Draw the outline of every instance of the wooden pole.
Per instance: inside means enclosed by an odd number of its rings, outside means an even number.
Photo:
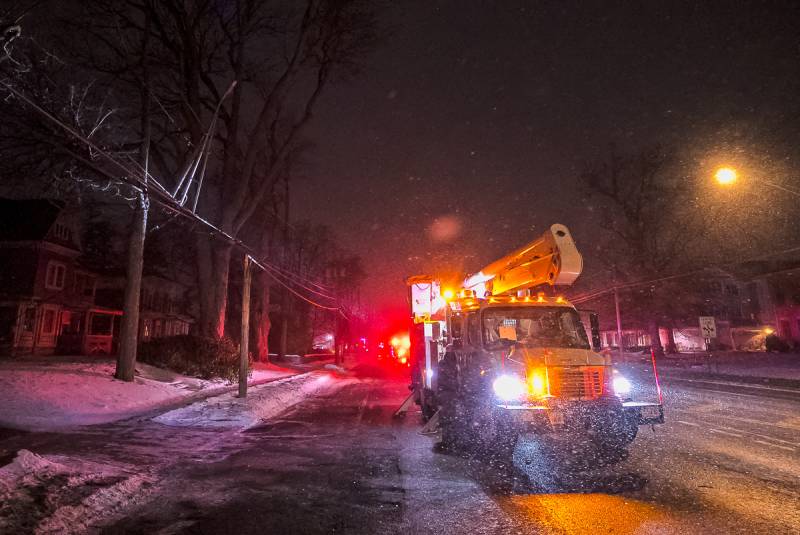
[[[240,357],[239,382],[238,396],[244,398],[247,394],[247,385],[249,350],[248,346],[249,338],[250,295],[251,285],[251,262],[249,254],[244,254],[243,263],[242,313],[241,324]]]
[[[126,272],[126,283],[124,292],[123,313],[120,331],[120,340],[115,373],[115,378],[129,382],[134,380],[139,337],[139,328],[144,250],[147,233],[148,215],[150,202],[147,190],[149,167],[149,146],[151,142],[151,97],[149,88],[148,49],[150,18],[145,15],[145,35],[141,52],[142,75],[141,104],[141,119],[142,141],[139,147],[139,157],[144,173],[144,188],[137,194],[136,203],[129,239],[128,262]]]
[[[618,349],[620,362],[624,361],[623,348],[621,318],[619,296],[618,287],[614,286],[614,299],[616,318],[616,322],[618,342]]]

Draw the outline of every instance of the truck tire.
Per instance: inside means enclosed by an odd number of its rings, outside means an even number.
[[[440,449],[450,451],[464,450],[467,442],[466,438],[465,413],[460,397],[460,391],[458,387],[455,355],[449,352],[439,364],[439,375],[437,385],[436,399],[438,404],[439,416],[439,426],[441,433]]]

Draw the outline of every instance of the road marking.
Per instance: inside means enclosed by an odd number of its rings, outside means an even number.
[[[797,446],[797,443],[776,438],[769,436],[738,429],[727,426],[720,426],[722,428],[740,432],[745,434],[750,435],[764,439],[786,444],[793,446]]]
[[[679,423],[687,425],[696,427],[700,427],[700,425],[696,423],[679,420],[676,420],[677,423]]]
[[[774,423],[766,422],[762,420],[758,420],[723,414],[716,415],[716,417],[733,420],[738,422],[754,424],[771,427],[774,427],[782,429],[796,430],[800,430],[800,426],[786,425],[783,423],[778,422]]]
[[[723,434],[726,435],[738,437],[742,438],[744,436],[742,435],[737,433],[733,433],[712,428],[708,430],[713,433]]]
[[[756,439],[755,438],[754,442],[773,447],[778,448],[789,451],[795,451],[795,448],[791,447],[774,444],[764,441]]]
[[[774,391],[787,392],[798,394],[800,394],[800,390],[774,387],[754,384],[707,380],[697,380],[681,378],[672,378],[676,381],[683,381],[701,384],[711,384],[731,386],[741,387]]]

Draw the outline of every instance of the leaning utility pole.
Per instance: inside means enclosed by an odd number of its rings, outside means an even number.
[[[242,311],[241,326],[240,353],[239,383],[238,396],[242,398],[246,397],[247,393],[247,389],[249,350],[249,327],[250,305],[251,275],[251,260],[249,254],[245,253],[243,263]]]
[[[135,209],[129,241],[129,248],[119,349],[115,374],[116,379],[130,382],[134,380],[138,341],[140,303],[143,260],[149,205],[149,199],[147,189],[149,161],[149,147],[151,139],[149,78],[147,57],[150,22],[149,16],[145,14],[145,26],[146,30],[142,45],[141,66],[142,64],[141,117],[142,140],[139,149],[139,157],[144,170],[143,187],[137,192]]]

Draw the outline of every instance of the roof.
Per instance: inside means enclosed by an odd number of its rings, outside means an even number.
[[[43,240],[64,207],[63,203],[56,201],[44,199],[17,200],[4,198],[0,198],[0,241],[34,241]]]

